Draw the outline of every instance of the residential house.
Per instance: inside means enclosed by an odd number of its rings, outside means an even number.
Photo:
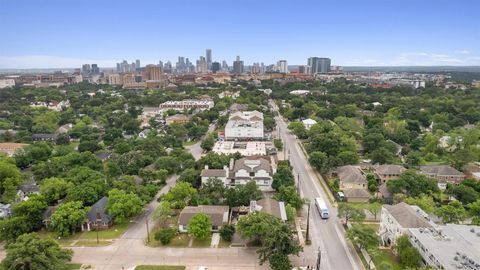
[[[234,161],[233,159],[230,160],[230,164],[222,169],[210,169],[206,166],[204,170],[201,173],[202,185],[211,178],[216,178],[222,180],[228,188],[238,185],[244,185],[249,182],[254,181],[261,191],[271,191],[273,190],[271,186],[273,179],[274,170],[271,165],[269,157],[265,157],[251,156]]]
[[[229,220],[229,207],[220,205],[201,205],[197,206],[186,206],[180,213],[178,221],[179,229],[180,232],[188,232],[188,225],[193,216],[197,214],[205,214],[209,216],[212,223],[212,228],[210,229],[214,232],[218,232],[224,224],[228,224]]]
[[[303,126],[304,124],[305,129],[309,130],[313,125],[317,124],[317,121],[316,121],[312,119],[309,118],[307,119],[302,120]]]
[[[281,202],[269,197],[256,201],[251,201],[250,204],[250,212],[262,212],[267,213],[276,217],[280,219],[284,222],[288,221],[287,220],[287,216],[284,202]]]
[[[48,228],[51,222],[51,217],[52,215],[56,210],[58,206],[58,205],[54,206],[48,206],[46,210],[44,212],[42,216],[42,223],[44,224],[45,228]]]
[[[458,184],[465,179],[465,175],[463,173],[448,165],[426,165],[424,166],[420,166],[420,171],[425,174],[437,180],[440,189],[445,190],[447,186],[447,183]]]
[[[411,244],[416,248],[422,257],[422,264],[430,268],[434,269],[457,270],[461,269],[470,270],[476,270],[480,269],[480,226],[451,224],[447,224],[438,226],[434,228],[427,229],[423,228],[412,228],[408,230]]]
[[[3,153],[8,156],[11,157],[14,155],[17,150],[25,148],[29,144],[18,143],[14,143],[7,142],[3,143],[0,143],[0,152]]]
[[[226,186],[230,185],[229,174],[229,170],[228,166],[224,166],[224,168],[222,169],[209,169],[208,165],[205,165],[205,167],[201,172],[201,181],[202,185],[208,182],[209,179],[217,179],[221,180],[224,184]]]
[[[381,220],[379,232],[383,244],[387,246],[394,246],[398,238],[408,232],[408,229],[415,228],[432,228],[436,225],[429,219],[428,214],[417,206],[413,205],[409,205],[404,202],[394,205],[383,205],[381,212]]]
[[[97,152],[99,153],[95,153],[95,156],[103,162],[107,160],[111,157],[112,154],[108,152]]]
[[[9,217],[11,214],[11,205],[9,204],[4,204],[0,203],[0,219],[3,219]]]
[[[73,124],[69,123],[70,124],[66,124],[59,127],[56,132],[58,134],[65,134],[69,132],[69,131],[73,129]]]
[[[139,138],[145,139],[147,138],[149,133],[150,133],[150,129],[145,129],[143,130],[138,134]]]
[[[182,114],[176,114],[171,116],[170,116],[166,118],[166,124],[169,125],[174,124],[172,123],[182,124],[186,124],[188,121],[188,117],[186,115]]]
[[[55,134],[33,134],[32,136],[32,140],[35,141],[55,141],[57,137],[57,135]]]
[[[399,176],[406,170],[403,166],[399,165],[391,165],[385,164],[383,165],[378,165],[374,166],[374,172],[376,177],[379,181],[380,184],[385,183],[390,180],[398,179]]]
[[[17,192],[17,200],[19,201],[23,201],[28,200],[28,197],[33,194],[38,194],[40,193],[40,189],[38,185],[35,183],[31,183],[33,184],[24,184],[20,185],[19,189]]]
[[[214,101],[210,100],[183,100],[181,101],[168,101],[161,104],[159,106],[162,110],[166,110],[171,109],[179,111],[194,109],[195,110],[202,111],[210,109],[214,107]]]
[[[344,197],[347,202],[368,202],[371,197],[371,195],[366,189],[360,188],[353,188],[349,189],[343,189],[343,191]]]
[[[107,229],[113,225],[113,221],[111,217],[107,214],[106,210],[108,203],[108,197],[103,197],[92,206],[86,215],[86,219],[84,224],[82,224],[82,231],[101,230]]]
[[[354,188],[363,189],[367,189],[368,185],[366,177],[360,168],[351,165],[342,166],[337,168],[333,175],[335,175],[338,177],[340,184],[340,189],[356,189]]]
[[[271,186],[272,185],[273,177],[274,171],[273,173],[272,167],[268,159],[264,158],[255,158],[255,157],[251,159],[249,158],[244,158],[236,160],[232,171],[230,172],[233,174],[231,178],[235,185],[245,184],[251,181],[255,181],[260,190],[265,191],[269,191],[273,190]]]

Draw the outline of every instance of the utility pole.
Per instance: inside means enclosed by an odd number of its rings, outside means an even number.
[[[298,181],[297,188],[297,192],[299,196],[300,194],[300,176],[298,172],[297,175],[297,183]]]
[[[149,232],[148,217],[148,214],[146,217],[146,223],[147,237],[147,243],[151,242],[150,241]]]
[[[306,237],[306,243],[310,243],[309,234],[309,229],[310,217],[309,219],[310,213],[310,203],[308,203],[308,207],[307,220]]]
[[[320,270],[321,268],[321,251],[319,246],[317,256],[316,270]]]

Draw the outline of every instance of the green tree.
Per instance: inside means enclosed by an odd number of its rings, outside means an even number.
[[[290,205],[297,209],[299,209],[305,204],[305,200],[301,198],[301,196],[297,193],[297,189],[293,186],[281,186],[278,193],[275,194],[274,197],[276,200],[285,202]]]
[[[188,168],[183,171],[178,179],[178,181],[181,181],[190,183],[192,186],[197,187],[199,186],[200,182],[200,172],[196,170],[193,168]]]
[[[279,252],[272,253],[269,259],[269,262],[271,269],[276,270],[288,270],[292,269],[292,266],[288,257],[288,256]]]
[[[406,170],[397,180],[391,180],[387,182],[387,187],[390,192],[394,194],[397,193],[403,193],[409,196],[416,197],[422,194],[426,194],[437,193],[439,190],[437,183],[437,181],[423,174],[417,172],[413,170]]]
[[[207,151],[211,151],[213,149],[215,142],[214,138],[212,136],[208,136],[202,141],[201,146],[201,148]]]
[[[451,201],[448,205],[444,205],[436,209],[435,214],[441,218],[444,223],[453,223],[457,224],[464,220],[466,217],[466,212],[462,204],[458,201]]]
[[[79,201],[70,202],[62,203],[51,216],[51,227],[61,236],[68,236],[75,233],[81,225],[85,219],[86,209],[83,208],[83,203]]]
[[[235,233],[235,226],[232,224],[224,224],[221,228],[219,232],[222,239],[226,241],[231,241],[233,236]]]
[[[197,191],[190,183],[186,182],[177,182],[177,184],[169,190],[169,192],[164,195],[162,199],[167,201],[171,204],[173,208],[178,209],[183,209],[190,201],[193,198],[197,195]]]
[[[38,195],[30,196],[28,200],[21,202],[17,204],[13,207],[12,212],[13,217],[20,217],[25,218],[24,220],[28,227],[28,231],[32,231],[40,229],[42,226],[43,214],[45,210],[46,210],[48,206],[44,197]]]
[[[338,154],[338,159],[341,161],[342,165],[350,165],[357,164],[359,160],[359,158],[357,152],[351,151],[343,151]]]
[[[295,181],[290,165],[280,165],[282,166],[278,166],[277,170],[273,177],[272,185],[272,189],[273,188],[277,190],[282,186],[291,186],[295,185]]]
[[[22,181],[21,174],[19,170],[12,161],[4,160],[0,160],[0,187],[1,201],[4,203],[10,203],[15,201],[17,190]]]
[[[243,238],[256,240],[257,242],[261,242],[264,236],[271,230],[275,227],[280,226],[281,220],[274,216],[261,212],[254,212],[240,219],[237,224],[237,230]]]
[[[357,206],[347,203],[339,203],[338,212],[338,217],[341,218],[345,219],[346,224],[351,220],[357,221],[361,221],[365,219],[365,214],[364,210]]]
[[[187,227],[188,233],[194,236],[195,238],[200,239],[206,239],[211,236],[212,223],[209,216],[205,214],[201,213],[197,214],[195,214],[190,220]]]
[[[468,213],[471,218],[472,216],[472,222],[473,224],[480,225],[480,200],[476,200],[478,201],[471,203],[468,205],[469,211]]]
[[[377,219],[377,216],[380,212],[382,208],[382,204],[381,204],[377,202],[372,202],[374,203],[369,203],[366,207],[366,209],[369,213],[373,215],[375,220]]]
[[[4,240],[8,243],[14,243],[18,236],[27,233],[31,231],[31,227],[28,220],[26,216],[15,216],[10,218],[0,220],[0,240]]]
[[[108,201],[107,210],[109,214],[113,217],[116,222],[125,222],[128,218],[140,213],[141,213],[143,205],[143,201],[135,194],[131,192],[128,193],[123,190],[113,189],[108,192]]]
[[[379,147],[371,152],[371,154],[369,155],[373,164],[383,164],[392,163],[394,160],[394,156],[392,152],[388,149],[384,147]]]
[[[52,204],[63,198],[67,195],[67,191],[71,188],[72,184],[61,178],[48,178],[41,183],[40,190],[41,194],[44,195],[48,204]]]
[[[425,194],[422,194],[418,197],[406,197],[405,202],[411,205],[416,205],[420,207],[423,210],[428,213],[433,213],[435,208],[435,203],[433,199],[434,198],[430,196]]]
[[[377,180],[373,174],[370,173],[366,175],[368,186],[368,190],[373,193],[377,192],[379,189],[379,185]]]
[[[331,164],[330,164],[328,156],[324,153],[319,151],[316,151],[309,154],[309,161],[311,165],[312,165],[320,171],[320,172],[325,173],[331,168]]]
[[[169,223],[168,220],[173,214],[174,213],[171,207],[171,205],[168,201],[162,200],[159,204],[155,209],[153,213],[153,217],[158,220],[159,220],[161,228],[162,227],[163,228],[167,227]]]
[[[227,189],[225,193],[225,198],[227,203],[230,207],[243,206],[249,205],[251,200],[258,200],[262,198],[262,193],[259,189],[254,181],[251,181],[244,185],[239,185],[232,188]]]
[[[208,179],[206,183],[203,184],[199,192],[199,203],[209,205],[219,205],[223,203],[225,197],[226,189],[224,184],[222,180],[215,178],[211,179]]]
[[[288,225],[284,223],[280,223],[273,227],[263,236],[262,245],[257,251],[259,255],[260,264],[269,261],[271,266],[273,261],[274,269],[285,269],[280,267],[276,264],[276,260],[279,253],[285,256],[292,255],[298,255],[302,248],[295,239],[293,232]],[[272,262],[272,258],[275,258]]]
[[[354,224],[346,231],[346,237],[355,244],[361,249],[367,249],[372,248],[378,246],[379,238],[373,228],[367,225],[363,224]]]
[[[5,259],[0,263],[1,269],[10,270],[64,270],[68,269],[66,263],[71,260],[73,253],[71,250],[65,249],[61,249],[59,245],[55,240],[48,238],[42,239],[35,233],[20,235],[16,242],[7,246]]]
[[[168,245],[175,236],[177,234],[177,230],[174,228],[165,228],[161,230],[156,232],[155,232],[154,236],[155,240],[159,241],[163,244],[161,245]]]
[[[282,151],[283,149],[283,143],[281,139],[274,139],[273,142],[274,142],[274,146],[276,147],[278,151]]]
[[[412,246],[407,235],[403,235],[397,239],[395,247],[396,252],[399,258],[400,262],[403,267],[408,268],[415,269],[419,267],[421,262],[422,258],[420,254],[417,250],[417,249]]]

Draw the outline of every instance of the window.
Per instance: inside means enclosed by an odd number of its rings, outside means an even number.
[[[251,172],[249,173],[250,177],[254,177],[255,176],[255,172]]]

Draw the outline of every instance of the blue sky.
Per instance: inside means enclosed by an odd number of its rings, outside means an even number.
[[[0,0],[0,23],[2,27],[0,43],[0,68],[33,68],[78,67],[83,63],[97,63],[104,67],[111,66],[124,59],[131,62],[138,58],[144,64],[170,60],[174,63],[179,55],[187,57],[193,62],[209,48],[213,50],[213,59],[219,61],[226,60],[231,64],[237,54],[248,64],[255,62],[273,63],[281,59],[287,59],[289,64],[305,64],[308,56],[330,57],[334,65],[480,65],[480,0],[296,0],[209,0],[131,1],[117,0],[77,1],[53,0]]]

